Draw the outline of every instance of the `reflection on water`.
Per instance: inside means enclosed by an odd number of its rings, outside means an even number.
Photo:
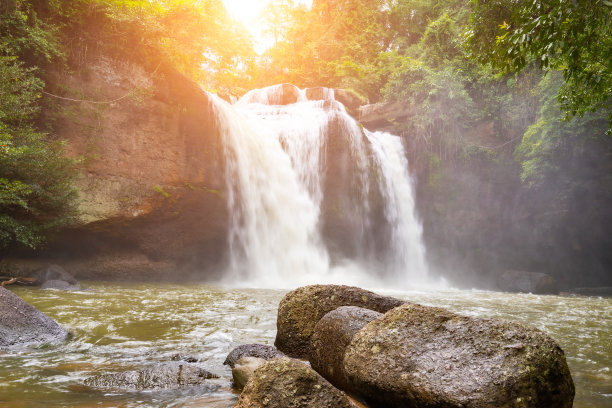
[[[72,340],[64,344],[17,351],[0,352],[0,404],[1,408],[74,407],[196,407],[231,408],[238,396],[230,389],[231,371],[221,364],[233,346],[254,342],[274,344],[277,305],[286,291],[246,289],[229,289],[207,286],[136,285],[91,283],[83,285],[89,290],[80,292],[65,292],[11,287],[14,292],[56,320],[73,334]],[[575,408],[612,407],[612,299],[524,295],[474,291],[427,292],[386,292],[391,295],[428,305],[445,307],[453,311],[470,316],[497,317],[531,324],[547,332],[560,343],[565,352],[576,386]],[[168,361],[175,353],[190,354],[199,358],[203,367],[221,376],[222,389],[206,396],[196,388],[173,391],[156,391],[124,394],[93,391],[81,386],[83,379],[92,375],[141,368],[152,363]]]

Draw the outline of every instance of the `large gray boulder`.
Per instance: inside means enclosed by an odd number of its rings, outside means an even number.
[[[24,301],[6,288],[0,287],[0,348],[33,344],[42,344],[63,341],[67,339],[70,334],[57,323],[46,315]]]
[[[125,391],[137,391],[159,389],[172,389],[190,386],[196,386],[205,387],[209,392],[219,388],[219,384],[209,382],[210,379],[218,378],[217,376],[197,366],[181,362],[172,362],[158,365],[140,370],[122,372],[118,373],[106,374],[90,377],[84,381],[85,385],[96,388],[113,389]]]
[[[342,306],[328,313],[316,324],[311,340],[311,348],[309,359],[312,368],[337,387],[348,392],[355,392],[344,371],[344,356],[346,348],[350,343],[356,333],[370,322],[384,315],[371,310],[352,306]]]
[[[277,334],[274,345],[281,351],[290,356],[300,358],[307,358],[310,350],[310,338],[318,321],[326,314],[335,309],[342,306],[357,306],[383,313],[406,302],[394,298],[382,296],[366,290],[355,287],[336,285],[313,285],[299,288],[286,294],[279,304],[277,323]]]
[[[558,294],[559,292],[556,280],[551,276],[547,274],[537,272],[519,271],[509,270],[502,273],[497,280],[498,288],[503,291],[516,292],[539,294]]]
[[[270,360],[255,370],[245,387],[234,408],[351,408],[355,407],[343,392],[335,388],[326,380],[304,363],[288,358]]]
[[[285,355],[273,346],[261,344],[244,344],[233,349],[226,358],[223,364],[228,365],[233,369],[235,362],[244,357],[252,357],[261,358],[265,360],[271,360],[269,359],[284,357]]]
[[[574,395],[574,386],[563,352],[556,342],[538,329],[502,320],[464,317],[442,309],[411,304],[406,304],[369,323],[354,336],[344,355],[344,368],[352,384],[372,406],[435,408],[451,407],[488,408],[532,407],[545,408],[571,408]]]

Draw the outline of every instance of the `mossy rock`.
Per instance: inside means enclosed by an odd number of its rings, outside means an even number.
[[[290,292],[281,300],[278,311],[277,326],[277,333],[275,345],[279,350],[292,357],[307,359],[310,351],[310,339],[317,323],[324,315],[341,306],[356,306],[384,313],[406,302],[390,297],[385,297],[369,291],[355,287],[336,285],[313,285],[299,288]]]
[[[368,324],[356,334],[344,354],[344,369],[352,384],[372,406],[414,407],[425,408],[461,407],[480,408],[490,407],[503,408],[549,407],[570,408],[573,402],[574,386],[563,351],[553,339],[538,329],[513,322],[461,316],[442,309],[411,304],[406,304],[395,309]]]
[[[309,359],[312,368],[337,387],[347,392],[356,393],[346,375],[344,368],[344,357],[346,349],[357,332],[370,322],[384,315],[368,309],[352,306],[342,306],[328,313],[316,324],[314,332],[311,338],[311,349]]]
[[[262,407],[271,408],[355,408],[346,395],[341,391],[335,388],[326,380],[307,365],[299,361],[287,358],[271,360],[257,368],[247,383],[234,408],[258,408]]]

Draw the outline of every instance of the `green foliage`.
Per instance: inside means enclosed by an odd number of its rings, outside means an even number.
[[[482,61],[489,61],[503,72],[521,71],[533,63],[547,71],[562,71],[565,82],[559,89],[558,98],[566,119],[601,109],[608,112],[609,130],[612,130],[612,15],[612,2],[605,0],[577,0],[572,2],[551,0],[520,0],[512,3],[502,0],[487,1],[472,0],[474,10],[469,30],[466,36],[475,55]]]
[[[33,6],[30,1],[22,0],[10,0],[6,8],[5,12],[0,13],[0,54],[12,56],[20,56],[27,59],[29,63],[49,62],[62,54],[61,48],[56,37],[56,27],[42,20]]]
[[[593,174],[585,170],[595,167],[595,162],[607,159],[606,152],[610,154],[609,140],[605,134],[606,130],[606,122],[604,113],[590,113],[581,118],[568,122],[563,121],[558,101],[555,97],[563,83],[561,76],[557,74],[548,76],[543,79],[540,85],[543,101],[539,119],[529,127],[516,151],[517,159],[522,163],[522,171],[521,178],[531,187],[539,187],[552,180],[560,181],[558,176],[562,175],[568,183],[579,184],[586,181],[581,179],[586,173],[590,179],[604,175]],[[575,173],[568,171],[570,167],[577,165],[587,165],[584,170],[577,173],[579,179],[569,181],[568,176],[575,177]],[[562,186],[558,183],[557,188],[562,191]],[[601,170],[605,173],[605,165]],[[593,150],[594,145],[600,146]]]
[[[34,70],[25,68],[15,57],[0,56],[0,147],[0,248],[15,242],[34,248],[43,243],[49,232],[72,221],[75,213],[75,203],[76,193],[72,185],[74,175],[73,162],[64,156],[61,144],[47,140],[46,135],[35,130],[30,123],[37,112],[36,102],[43,84],[34,74]]]

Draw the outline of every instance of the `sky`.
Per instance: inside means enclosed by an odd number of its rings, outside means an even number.
[[[227,9],[234,17],[243,22],[255,40],[255,50],[260,54],[272,45],[272,40],[264,38],[263,32],[264,28],[261,19],[261,12],[270,0],[223,0]],[[297,0],[296,3],[303,4],[310,6],[313,0]]]

